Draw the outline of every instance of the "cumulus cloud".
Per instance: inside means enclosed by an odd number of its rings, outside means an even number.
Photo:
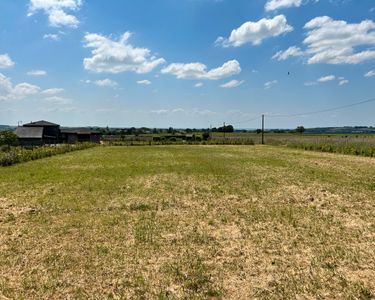
[[[52,96],[45,98],[45,102],[46,101],[53,104],[66,104],[71,103],[71,99],[66,98],[58,96]]]
[[[334,81],[338,82],[338,86],[342,86],[349,83],[349,80],[348,80],[343,77],[337,77],[334,75],[326,75],[328,76],[323,76],[319,78],[315,81],[311,81],[307,82],[304,83],[305,86],[314,86],[319,84],[320,83],[324,83],[332,81]]]
[[[60,39],[60,35],[56,34],[44,34],[43,37],[43,39],[46,39],[54,41],[59,41]]]
[[[274,86],[274,85],[278,83],[278,82],[277,80],[273,80],[273,81],[266,82],[264,85],[264,89],[269,89]]]
[[[63,92],[65,90],[62,88],[51,88],[49,89],[44,90],[40,93],[47,95],[53,95],[58,94]]]
[[[27,75],[32,76],[46,76],[47,74],[47,72],[43,70],[32,70],[28,72],[27,71]]]
[[[4,54],[0,55],[0,69],[4,69],[8,68],[13,67],[15,63],[12,60],[9,56],[8,54]]]
[[[343,20],[334,20],[327,16],[321,16],[313,19],[306,23],[304,27],[306,31],[306,37],[302,43],[307,47],[303,50],[295,46],[291,47],[285,51],[281,51],[275,54],[274,58],[281,60],[286,59],[291,56],[306,56],[308,64],[316,64],[320,63],[329,64],[357,64],[369,61],[375,59],[375,52],[374,48],[375,44],[375,22],[371,20],[364,20],[359,23],[348,23]]]
[[[99,73],[104,72],[111,73],[134,72],[142,74],[150,72],[159,65],[165,63],[164,58],[156,58],[155,56],[151,56],[151,51],[146,48],[137,48],[128,43],[131,33],[125,32],[118,40],[98,34],[92,33],[87,33],[84,38],[84,46],[87,48],[92,48],[92,57],[84,59],[83,64],[85,69]]]
[[[318,82],[314,81],[307,81],[309,82],[305,82],[304,85],[307,86],[313,86],[318,85]]]
[[[357,64],[366,61],[375,59],[375,51],[370,48],[362,48],[368,46],[372,47],[375,46],[375,23],[371,20],[365,20],[359,23],[355,23],[349,24],[345,21],[340,20],[336,21],[331,18],[326,16],[322,16],[313,19],[305,24],[304,28],[308,30],[307,35],[303,43],[307,45],[307,52],[310,56],[308,63],[311,64],[319,63],[338,64]],[[362,50],[355,51],[358,46]]]
[[[321,77],[318,79],[318,82],[326,82],[335,80],[337,78],[333,75],[329,75]]]
[[[41,11],[45,13],[48,17],[49,22],[50,26],[57,27],[65,26],[75,28],[79,26],[79,20],[73,15],[66,12],[67,11],[76,11],[80,9],[82,5],[82,0],[30,0],[28,12],[28,16],[33,16],[36,12]]]
[[[107,78],[106,79],[94,81],[94,84],[101,87],[114,87],[118,85],[118,83]]]
[[[220,86],[220,87],[229,89],[230,88],[234,88],[239,86],[245,82],[242,79],[241,81],[237,80],[232,80],[228,82],[221,85]]]
[[[341,86],[349,83],[349,80],[343,79],[339,81],[339,85]]]
[[[194,85],[194,87],[199,88],[203,86],[204,84],[201,82],[197,83]]]
[[[17,100],[25,98],[29,96],[34,95],[40,92],[40,87],[27,83],[21,83],[14,86],[13,85],[10,79],[4,75],[0,73],[0,100]]]
[[[150,85],[151,83],[151,81],[147,80],[141,80],[137,81],[137,84],[144,85]]]
[[[287,59],[292,56],[294,56],[295,57],[304,55],[304,53],[299,47],[293,46],[291,47],[284,51],[278,51],[274,56],[273,54],[272,59],[277,59],[278,61],[282,61]]]
[[[301,6],[302,2],[302,0],[268,0],[266,4],[265,5],[265,10],[267,11],[271,11],[283,8],[296,7],[297,7]]]
[[[254,45],[260,45],[264,40],[272,37],[276,37],[283,34],[293,31],[293,27],[287,23],[287,18],[283,15],[278,15],[271,19],[262,18],[262,19],[256,22],[252,22],[250,21],[243,24],[238,28],[233,30],[228,38],[218,37],[215,43],[216,45],[220,45],[224,47],[238,47],[243,45],[247,43]]]
[[[207,72],[207,66],[201,63],[186,63],[188,64],[180,63],[173,63],[162,69],[161,72],[163,74],[171,74],[175,75],[179,79],[199,79],[216,80],[231,76],[237,74],[241,72],[241,68],[239,62],[236,60],[230,60],[225,63],[220,67],[212,69]]]
[[[375,70],[372,70],[368,72],[363,76],[366,77],[374,77],[375,75]]]

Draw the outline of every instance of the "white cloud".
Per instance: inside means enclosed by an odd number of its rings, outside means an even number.
[[[37,95],[36,94],[49,96],[44,100],[55,103],[60,103],[70,100],[65,98],[53,96],[64,91],[64,89],[60,88],[52,88],[43,90],[38,86],[28,83],[24,82],[13,86],[11,79],[0,73],[0,100],[18,100],[26,98],[30,96]]]
[[[224,84],[220,85],[220,87],[225,88],[234,88],[239,86],[245,82],[242,79],[241,81],[237,80],[232,80]]]
[[[307,81],[309,82],[305,82],[304,85],[307,86],[313,86],[318,85],[318,82],[314,81]]]
[[[14,99],[22,99],[28,96],[37,94],[40,91],[40,87],[27,83],[21,83],[19,84],[18,84],[14,87],[10,97]]]
[[[151,113],[156,114],[166,114],[170,112],[168,109],[161,109],[157,110],[154,110],[150,111]]]
[[[241,68],[239,62],[236,60],[232,60],[226,62],[220,67],[207,71],[207,66],[201,63],[190,63],[186,64],[182,63],[174,63],[169,65],[161,70],[161,74],[171,74],[175,75],[179,79],[199,79],[216,80],[231,76],[237,74],[241,72]]]
[[[343,79],[339,81],[339,85],[341,86],[349,83],[349,80]]]
[[[329,75],[327,76],[321,77],[316,81],[321,82],[326,82],[335,80],[337,78],[333,75]]]
[[[79,110],[75,107],[55,107],[57,106],[51,107],[46,107],[44,106],[37,109],[37,111],[52,113],[66,113],[79,112]]]
[[[265,5],[265,10],[267,11],[271,11],[276,10],[282,8],[297,7],[301,6],[302,2],[302,0],[268,0],[266,4]]]
[[[304,28],[308,30],[307,35],[303,43],[308,46],[306,52],[309,56],[308,63],[311,64],[321,63],[334,64],[356,64],[375,59],[375,51],[371,47],[375,46],[375,23],[371,20],[365,20],[359,23],[355,23],[349,24],[345,21],[339,19],[338,21],[326,16],[322,16],[313,19],[305,24]],[[370,48],[363,48],[370,45]],[[358,47],[362,49],[357,50]]]
[[[118,83],[107,78],[106,79],[100,80],[95,81],[94,84],[98,86],[105,87],[114,87],[118,85]]]
[[[194,87],[199,88],[203,86],[204,84],[201,82],[197,83],[194,85]]]
[[[296,56],[301,56],[304,54],[302,50],[298,47],[294,46],[290,47],[287,50],[283,51],[278,51],[274,56],[273,54],[272,59],[277,59],[278,61],[282,61],[287,59],[291,56],[298,57]]]
[[[53,95],[58,94],[63,92],[65,90],[62,88],[51,88],[49,89],[44,90],[40,93],[47,95]]]
[[[28,16],[31,16],[40,10],[44,12],[48,17],[49,22],[50,26],[57,27],[65,26],[75,28],[79,26],[79,20],[74,16],[70,14],[66,13],[66,11],[75,11],[79,10],[82,5],[82,0],[30,0],[28,12]]]
[[[60,39],[60,35],[56,34],[44,34],[43,37],[43,39],[47,39],[55,41],[59,41]]]
[[[12,60],[9,56],[8,54],[4,54],[0,55],[0,69],[4,69],[8,68],[13,67],[15,63]]]
[[[323,83],[331,81],[333,81],[337,80],[339,85],[341,86],[349,83],[349,80],[348,80],[343,77],[337,77],[334,75],[329,75],[321,77],[315,81],[311,81],[307,82],[304,83],[305,86],[312,86],[320,84],[318,83]]]
[[[271,19],[263,18],[257,22],[252,22],[250,21],[243,24],[238,28],[233,30],[228,38],[219,37],[216,41],[216,45],[220,45],[224,47],[230,47],[228,46],[238,47],[243,45],[247,43],[251,43],[253,45],[260,45],[265,39],[278,36],[292,31],[293,27],[287,24],[287,18],[283,15],[278,15]]]
[[[176,108],[172,109],[164,109],[152,110],[148,112],[152,114],[162,115],[177,114],[177,113],[181,114],[182,113],[188,115],[201,115],[199,116],[213,115],[217,113],[215,112],[210,110],[204,109],[195,108],[191,109]]]
[[[47,74],[47,72],[43,70],[32,70],[28,72],[27,71],[27,75],[32,76],[46,76]]]
[[[277,80],[273,80],[273,81],[266,82],[264,85],[265,90],[266,89],[269,89],[273,86],[279,82]]]
[[[359,23],[348,23],[342,20],[334,20],[327,16],[321,16],[313,19],[305,24],[304,29],[307,30],[306,37],[302,43],[307,46],[304,50],[294,45],[285,51],[280,51],[272,57],[280,60],[284,60],[291,56],[306,56],[308,64],[316,64],[320,63],[329,64],[357,64],[375,59],[375,52],[374,48],[375,44],[375,22],[371,20],[364,20]]]
[[[84,69],[100,73],[102,72],[113,73],[132,72],[141,73],[141,74],[150,72],[159,65],[165,63],[164,58],[156,58],[155,56],[151,56],[149,48],[137,48],[128,43],[131,34],[127,31],[117,40],[98,34],[92,33],[87,33],[84,38],[84,46],[87,48],[92,48],[92,57],[83,59]]]
[[[372,70],[368,72],[363,76],[366,77],[374,77],[375,75],[375,70]]]
[[[151,81],[147,80],[141,80],[137,81],[137,84],[144,85],[150,85],[151,83]]]
[[[57,104],[66,104],[71,103],[71,99],[66,98],[57,96],[53,96],[45,98],[46,101],[50,103]]]
[[[0,100],[17,100],[25,98],[29,96],[34,95],[40,92],[40,87],[27,83],[21,83],[14,86],[9,78],[0,73]]]

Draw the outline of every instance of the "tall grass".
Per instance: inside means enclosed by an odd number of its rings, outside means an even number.
[[[52,156],[69,152],[79,150],[90,148],[95,146],[97,144],[87,143],[81,143],[79,144],[73,144],[75,145],[68,144],[64,144],[53,146],[45,146],[29,149],[21,147],[17,147],[13,148],[9,151],[4,152],[0,154],[0,166],[10,166],[18,163],[30,161]]]
[[[359,137],[343,136],[335,137],[321,136],[323,137],[315,136],[309,137],[290,137],[282,139],[276,139],[272,138],[267,140],[267,143],[273,145],[280,145],[300,149],[324,152],[337,153],[352,155],[371,157],[375,157],[375,139],[370,137]]]

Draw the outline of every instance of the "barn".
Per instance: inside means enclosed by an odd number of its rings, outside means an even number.
[[[59,142],[60,125],[46,121],[42,120],[40,121],[27,123],[22,126],[18,126],[15,132],[18,137],[19,141],[21,145],[32,145],[51,144],[55,144]]]
[[[18,137],[20,144],[25,146],[30,145],[56,144],[61,143],[67,143],[86,142],[99,143],[101,136],[99,132],[92,130],[88,128],[65,128],[61,129],[59,124],[52,123],[44,120],[35,122],[31,122],[18,127],[15,132]]]
[[[95,143],[99,143],[101,137],[100,133],[94,130],[92,130],[88,128],[64,128],[59,132],[61,133],[60,137],[61,137],[62,142],[66,143],[87,142]]]
[[[43,127],[25,127],[21,126],[17,128],[15,132],[18,137],[18,140],[21,146],[38,146],[43,145]]]

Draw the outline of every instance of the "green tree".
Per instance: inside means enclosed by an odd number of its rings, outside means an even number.
[[[302,126],[298,126],[296,129],[296,132],[302,134],[305,130],[306,129]]]
[[[204,141],[206,141],[210,138],[210,134],[207,130],[206,132],[203,132],[202,137]]]
[[[14,132],[7,130],[8,131],[4,131],[0,132],[0,145],[8,145],[8,150],[10,150],[10,146],[15,144],[17,142],[18,138],[16,134]]]

